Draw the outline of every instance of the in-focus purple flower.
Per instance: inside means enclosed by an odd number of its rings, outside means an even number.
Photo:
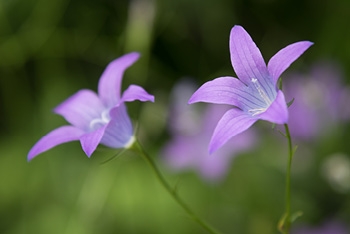
[[[124,72],[131,65],[138,60],[140,54],[133,52],[112,61],[106,68],[99,81],[98,88],[98,95],[93,91],[85,89],[79,91],[70,97],[53,110],[54,112],[64,117],[71,125],[63,126],[52,131],[40,139],[33,147],[28,154],[28,160],[32,159],[39,154],[52,148],[60,144],[76,140],[80,140],[82,148],[89,158],[99,144],[114,148],[127,148],[134,140],[132,124],[126,109],[125,102],[131,102],[136,100],[143,101],[154,101],[154,97],[146,92],[142,87],[135,85],[130,85],[121,95],[121,84]]]
[[[309,73],[299,74],[301,73],[291,73],[284,76],[283,82],[284,92],[287,100],[295,99],[289,109],[290,119],[289,124],[291,133],[296,139],[311,140],[328,133],[341,123],[350,119],[350,108],[348,104],[350,96],[350,88],[344,85],[343,78],[342,69],[333,62],[327,61],[317,63],[311,67]]]
[[[252,147],[255,142],[255,135],[252,131],[248,131],[242,134],[212,154],[208,153],[207,147],[217,122],[220,118],[231,106],[225,105],[215,105],[211,104],[197,108],[193,106],[189,106],[186,102],[196,88],[194,84],[187,81],[176,85],[173,91],[172,100],[169,118],[169,128],[172,138],[165,146],[162,153],[164,157],[166,164],[175,170],[181,170],[192,169],[198,171],[203,178],[210,181],[217,181],[224,178],[231,164],[231,160],[239,153]]]
[[[248,33],[240,26],[234,26],[231,31],[230,36],[230,46],[231,62],[235,72],[239,79],[232,77],[223,77],[217,78],[202,85],[192,96],[188,103],[205,102],[219,104],[227,104],[235,107],[226,112],[217,124],[209,145],[209,152],[212,153],[224,145],[229,139],[246,130],[258,120],[264,120],[279,124],[285,124],[288,120],[288,111],[284,95],[280,89],[278,91],[277,82],[281,74],[305,51],[314,43],[307,41],[303,41],[294,43],[282,49],[271,58],[267,66],[258,48],[253,41]]]
[[[341,223],[334,221],[329,221],[320,226],[316,227],[305,226],[296,228],[292,232],[292,234],[347,234],[349,230]]]

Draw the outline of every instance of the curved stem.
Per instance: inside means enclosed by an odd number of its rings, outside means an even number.
[[[288,124],[284,124],[286,137],[288,141],[288,147],[289,153],[287,165],[286,178],[286,192],[285,196],[286,196],[285,213],[284,228],[283,226],[284,232],[285,234],[289,234],[291,225],[291,169],[293,154],[294,154],[292,146],[292,141],[289,129]]]
[[[159,170],[152,158],[148,155],[138,141],[136,140],[132,146],[131,145],[130,149],[135,151],[141,155],[147,162],[150,166],[161,184],[167,191],[172,197],[187,213],[191,218],[206,230],[210,233],[215,234],[220,234],[216,231],[197,216],[195,214],[178,195],[166,181]]]

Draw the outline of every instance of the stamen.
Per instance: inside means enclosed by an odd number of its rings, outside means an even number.
[[[99,118],[93,119],[90,123],[89,125],[90,129],[94,130],[96,127],[96,125],[102,125],[102,126],[106,124],[110,121],[109,112],[109,110],[106,110],[101,113],[101,117]]]
[[[251,115],[254,116],[262,113],[266,111],[267,108],[254,108],[256,109],[252,109],[248,110],[248,112],[253,114]]]
[[[265,103],[267,105],[261,107],[255,108],[248,110],[249,114],[250,112],[252,116],[254,116],[260,114],[266,111],[266,109],[270,106],[272,102],[269,97],[265,91],[261,86],[259,82],[256,78],[252,78],[251,80],[254,86],[258,92],[261,98]]]
[[[106,122],[102,119],[93,119],[90,123],[89,127],[91,128],[89,129],[95,129],[95,126],[98,125],[104,125],[108,122]]]
[[[102,118],[101,117],[102,121],[103,121],[107,123],[108,123],[110,119],[109,112],[111,110],[106,110],[102,112],[101,116]]]
[[[272,102],[266,93],[265,90],[263,90],[259,83],[259,82],[256,78],[252,78],[251,80],[255,87],[259,93],[261,97],[267,105],[267,106],[271,105]]]

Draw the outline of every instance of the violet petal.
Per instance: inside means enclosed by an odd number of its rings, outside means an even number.
[[[94,119],[99,118],[104,109],[104,107],[102,103],[98,97],[93,91],[89,90],[80,90],[62,103],[54,109],[54,112],[61,115],[70,123],[74,126],[86,131],[88,131],[90,122]]]
[[[133,128],[132,123],[128,115],[126,107],[124,103],[121,103],[120,105],[112,109],[110,112],[111,121],[107,124],[107,127],[104,135],[101,141],[101,144],[103,144],[109,147],[114,148],[122,148],[126,146],[130,141],[133,135]]]
[[[277,52],[270,60],[268,64],[268,70],[273,80],[273,83],[275,86],[281,74],[297,59],[314,43],[307,41],[301,41],[289,45]]]
[[[209,153],[211,154],[225,144],[228,140],[249,128],[252,125],[259,119],[250,115],[238,109],[234,108],[229,110],[228,110],[220,120],[217,125],[215,129],[209,145]]]
[[[247,85],[250,83],[252,78],[258,79],[265,86],[265,79],[269,79],[268,73],[267,69],[266,64],[259,49],[254,42],[250,36],[243,27],[236,25],[231,29],[230,38],[230,51],[231,61],[233,68],[239,79]]]
[[[239,80],[233,77],[221,77],[213,80],[209,81],[204,84],[193,94],[188,103],[191,104],[197,102],[204,102],[218,104],[227,104],[236,106],[242,109],[249,109],[249,107],[254,108],[255,106],[259,106],[263,104],[261,100],[256,97],[251,91],[249,91],[248,87]]]
[[[60,144],[72,141],[79,140],[79,138],[85,133],[82,130],[73,126],[62,126],[52,131],[46,135],[41,138],[31,149],[28,154],[28,158],[27,156],[28,161],[32,160],[33,158],[39,154],[44,152]]]
[[[288,110],[287,106],[283,92],[279,90],[276,98],[267,109],[266,111],[259,115],[258,114],[258,118],[264,120],[269,121],[273,123],[280,124],[284,124],[288,122]]]
[[[94,151],[95,151],[103,136],[105,132],[107,125],[104,125],[96,130],[85,134],[80,138],[81,145],[83,150],[88,157],[90,157]]]
[[[124,72],[130,66],[137,61],[140,55],[136,52],[132,52],[116,59],[109,63],[100,78],[98,86],[98,92],[99,96],[104,104],[109,108],[115,106],[119,101],[121,94],[121,84]]]
[[[149,101],[154,102],[154,96],[149,94],[141,87],[137,85],[130,85],[124,92],[120,101],[121,102],[131,102],[136,100],[143,101],[141,102]]]

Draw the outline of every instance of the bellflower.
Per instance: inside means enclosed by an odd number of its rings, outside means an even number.
[[[130,85],[121,95],[121,84],[124,72],[131,65],[139,59],[139,53],[133,52],[116,59],[109,64],[103,73],[99,81],[98,88],[98,94],[90,90],[84,89],[79,91],[70,97],[53,110],[54,112],[64,117],[71,125],[63,126],[52,131],[43,137],[33,146],[28,155],[28,160],[32,159],[39,154],[52,148],[60,144],[72,141],[79,140],[83,150],[89,158],[100,143],[111,148],[126,148],[132,144],[134,140],[132,124],[126,109],[125,102],[131,102],[136,100],[143,101],[154,101],[154,97],[146,92],[142,87],[135,85]]]
[[[313,44],[308,41],[303,41],[294,43],[282,49],[273,56],[266,66],[265,62],[258,48],[244,28],[236,25],[231,29],[229,47],[230,45],[231,62],[238,79],[233,77],[226,76],[217,78],[202,85],[192,96],[188,103],[205,102],[219,104],[227,104],[235,107],[226,112],[217,124],[209,145],[209,152],[212,153],[224,145],[229,139],[246,130],[258,120],[264,120],[279,124],[284,124],[288,122],[288,111],[287,106],[283,92],[277,88],[277,82],[281,74],[305,51]]]
[[[342,223],[335,221],[330,221],[323,223],[321,226],[315,227],[306,226],[297,228],[296,227],[294,231],[292,231],[292,234],[345,234],[349,233],[347,227],[342,224]]]
[[[170,134],[172,138],[165,146],[162,153],[164,157],[166,164],[175,170],[193,169],[198,172],[205,179],[211,181],[217,181],[221,179],[226,175],[230,165],[231,160],[239,153],[252,147],[255,142],[255,133],[248,131],[234,139],[214,153],[210,155],[207,150],[207,146],[216,124],[220,118],[230,107],[227,105],[216,105],[210,104],[205,106],[205,108],[196,108],[185,103],[195,90],[194,84],[187,81],[176,84],[172,94],[172,101],[170,106],[169,125]]]

